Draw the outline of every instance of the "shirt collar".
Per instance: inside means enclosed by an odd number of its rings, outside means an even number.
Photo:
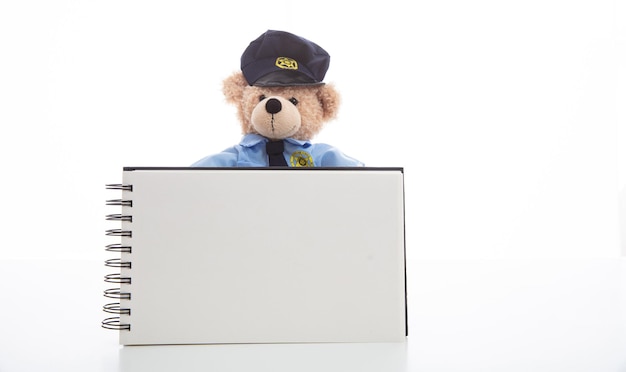
[[[305,148],[310,146],[310,141],[303,140],[299,140],[292,138],[286,138],[285,141]]]
[[[239,144],[244,147],[252,147],[260,143],[269,141],[268,139],[258,134],[251,133],[245,134]],[[310,141],[303,140],[299,140],[292,138],[286,138],[285,141],[300,146],[305,147],[305,148],[310,146]]]

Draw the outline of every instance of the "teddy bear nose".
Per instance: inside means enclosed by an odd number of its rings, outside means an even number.
[[[275,114],[281,111],[282,107],[281,103],[278,99],[272,98],[266,102],[265,108],[266,106],[266,111],[271,114]]]

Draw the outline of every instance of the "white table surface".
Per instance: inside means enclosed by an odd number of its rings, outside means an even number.
[[[523,260],[417,260],[408,262],[409,334],[405,342],[372,344],[290,344],[244,345],[145,346],[123,347],[118,345],[116,332],[101,328],[100,322],[108,315],[101,310],[106,300],[101,293],[109,285],[102,280],[107,270],[101,261],[0,261],[0,320],[0,372],[35,371],[107,371],[252,371],[327,372],[410,371],[587,372],[626,372],[626,259],[613,259]]]

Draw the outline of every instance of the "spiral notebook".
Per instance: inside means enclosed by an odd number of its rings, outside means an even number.
[[[124,167],[121,182],[107,185],[112,197],[105,202],[113,212],[105,217],[112,226],[106,231],[107,249],[111,256],[104,264],[112,271],[103,279],[113,287],[103,293],[109,299],[103,309],[107,314],[101,326],[118,331],[121,345],[328,342],[394,342],[404,340],[407,334],[403,168],[182,168]]]

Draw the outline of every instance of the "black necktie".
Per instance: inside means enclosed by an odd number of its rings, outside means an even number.
[[[287,166],[286,162],[283,155],[284,147],[284,143],[281,139],[277,141],[268,141],[266,144],[266,151],[269,157],[269,166]]]

